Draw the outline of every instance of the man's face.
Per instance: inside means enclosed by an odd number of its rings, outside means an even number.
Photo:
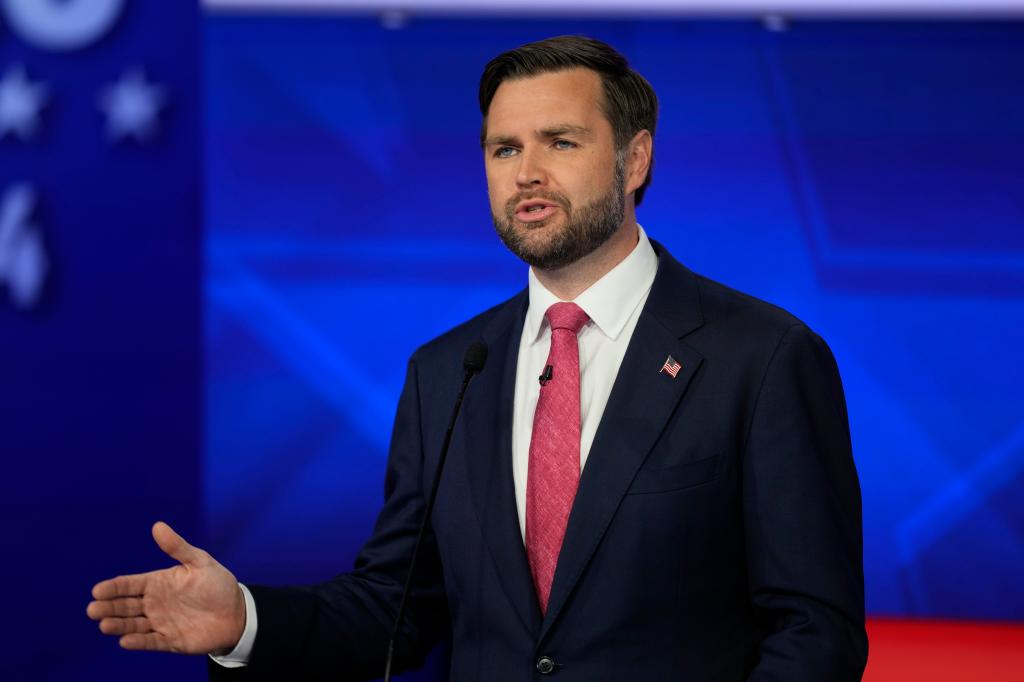
[[[612,128],[601,109],[603,93],[599,75],[591,70],[579,68],[502,82],[497,90],[488,111],[484,148],[486,173],[493,221],[501,239],[511,251],[532,266],[545,270],[561,268],[591,253],[608,240],[622,224],[624,212],[624,158],[616,153]]]

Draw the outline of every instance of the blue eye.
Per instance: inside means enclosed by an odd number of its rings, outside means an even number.
[[[554,142],[555,146],[559,149],[565,150],[574,148],[578,145],[568,140],[561,139]]]
[[[515,150],[514,148],[508,146],[504,146],[499,148],[495,150],[494,155],[497,158],[509,158]]]

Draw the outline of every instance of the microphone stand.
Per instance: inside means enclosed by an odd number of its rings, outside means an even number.
[[[392,666],[396,642],[406,608],[412,580],[415,570],[420,550],[432,513],[455,424],[469,384],[473,377],[483,369],[487,355],[487,346],[481,342],[476,342],[467,349],[464,359],[464,376],[446,432],[423,517],[419,528],[392,633],[388,645],[383,682],[391,682]]]

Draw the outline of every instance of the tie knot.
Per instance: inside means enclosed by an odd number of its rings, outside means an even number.
[[[572,332],[575,336],[590,318],[579,306],[571,302],[560,302],[552,305],[547,309],[545,315],[553,331],[557,329],[566,329]]]

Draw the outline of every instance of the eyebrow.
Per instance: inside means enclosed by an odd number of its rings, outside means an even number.
[[[565,124],[558,124],[534,131],[535,136],[539,138],[546,139],[568,135],[573,135],[581,137],[585,137],[590,135],[592,131],[586,127],[567,123]],[[520,144],[520,140],[517,136],[511,135],[499,135],[489,137],[482,141],[483,146],[496,146],[515,145]]]
[[[515,136],[492,136],[482,140],[482,146],[507,146],[519,144],[519,138]]]
[[[536,131],[536,136],[547,138],[568,135],[585,136],[590,134],[591,130],[583,126],[568,124],[559,124]]]

